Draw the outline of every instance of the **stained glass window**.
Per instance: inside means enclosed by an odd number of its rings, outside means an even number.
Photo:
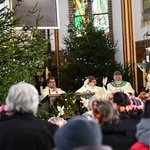
[[[87,13],[89,6],[89,1],[92,2],[92,12],[94,20],[94,26],[104,29],[106,33],[109,32],[109,27],[108,10],[108,0],[73,0],[73,19],[74,27],[77,29],[83,28],[86,24],[86,19],[88,12]]]
[[[73,0],[74,10],[74,15],[73,20],[75,29],[76,28],[82,28],[86,23],[86,12],[88,5],[88,4],[87,0]]]
[[[108,12],[108,0],[93,0],[92,8],[94,19],[94,25],[98,27],[102,28],[106,31],[104,32],[109,32],[109,27]]]

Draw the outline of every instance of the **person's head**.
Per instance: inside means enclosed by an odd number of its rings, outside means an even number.
[[[47,81],[47,85],[49,88],[53,88],[57,86],[56,85],[55,77],[52,77],[52,76],[48,78]]]
[[[100,124],[109,123],[115,123],[119,122],[119,113],[117,109],[115,107],[111,101],[108,101],[105,100],[101,101],[97,101],[93,102],[93,106],[92,110],[94,118],[96,118]]]
[[[113,78],[116,83],[120,84],[122,80],[122,75],[120,71],[115,71],[113,74]]]
[[[113,102],[117,104],[118,105],[122,106],[126,106],[130,105],[130,100],[128,95],[123,92],[116,92],[115,94],[114,92],[113,98]]]
[[[114,92],[113,102],[118,110],[119,110],[120,113],[129,113],[130,111],[130,114],[133,110],[133,106],[132,108],[131,102],[127,94],[126,94],[122,92],[116,92],[115,94]]]
[[[8,94],[6,98],[6,103],[7,111],[13,113],[14,113],[18,112],[23,114],[26,113],[32,113],[36,114],[38,107],[39,101],[39,97],[37,89],[32,85],[28,83],[24,82],[20,82],[20,83],[15,84],[10,87]]]
[[[93,101],[102,101],[102,98],[101,97],[97,95],[93,95],[92,98],[91,96],[88,102],[88,109],[91,110],[92,109],[92,105]]]
[[[87,79],[89,79],[89,81],[88,85],[92,87],[96,85],[97,83],[96,78],[93,76],[87,76]]]
[[[100,127],[96,122],[92,121],[89,120],[83,117],[76,117],[67,121],[67,123],[62,127],[57,130],[54,136],[54,141],[57,148],[61,150],[71,150],[75,148],[84,146],[101,145],[102,143],[102,136],[101,132]]]

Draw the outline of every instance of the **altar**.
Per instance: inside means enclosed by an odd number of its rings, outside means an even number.
[[[59,100],[60,101],[62,100],[61,104],[62,102],[62,104],[66,102],[64,101],[69,101],[69,102],[68,106],[71,103],[73,103],[73,101],[77,101],[76,99],[80,100],[80,103],[83,103],[83,104],[82,108],[84,105],[84,103],[83,99],[87,99],[86,100],[88,99],[96,93],[94,92],[84,92],[82,93],[72,93],[74,94],[70,93],[56,94],[51,94],[47,95],[44,99],[40,101],[40,109],[44,110],[48,112],[50,112],[50,105],[51,107],[54,103],[55,105],[55,102]],[[75,105],[81,105],[78,102],[76,103],[73,104]],[[78,106],[76,107],[80,107],[82,106]]]

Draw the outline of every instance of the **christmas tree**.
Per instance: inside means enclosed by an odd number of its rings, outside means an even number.
[[[12,84],[19,82],[26,81],[24,82],[34,83],[33,78],[37,74],[39,66],[43,65],[44,60],[48,57],[46,53],[47,43],[48,41],[42,37],[36,25],[33,27],[29,27],[25,25],[23,26],[21,30],[16,30],[15,26],[16,27],[21,19],[22,18],[19,18],[13,19],[16,13],[16,8],[19,7],[19,4],[12,9],[11,9],[7,6],[2,7],[0,10],[0,104],[4,103],[8,90]],[[37,8],[33,8],[33,10],[30,10],[27,15],[29,17],[35,13],[36,9]],[[0,2],[1,5],[4,1],[4,0]],[[35,18],[37,22],[39,20]]]
[[[94,75],[97,79],[100,86],[102,85],[102,78],[107,76],[109,81],[112,81],[112,76],[114,71],[118,70],[122,72],[124,80],[129,80],[130,78],[130,71],[128,65],[125,68],[122,64],[115,61],[114,57],[117,51],[116,43],[113,43],[109,37],[102,28],[95,27],[93,26],[93,22],[92,21],[88,23],[87,24],[85,28],[79,29],[71,28],[73,29],[68,29],[68,36],[67,36],[63,39],[66,46],[66,49],[63,54],[65,60],[63,66],[61,70],[62,74],[61,78],[61,85],[62,83],[64,89],[66,90],[75,91],[80,87],[82,86],[86,76],[90,75]]]

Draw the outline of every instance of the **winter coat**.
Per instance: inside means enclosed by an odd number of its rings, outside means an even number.
[[[43,120],[37,118],[32,114],[20,114],[19,113],[6,117],[4,117],[0,118],[0,150],[52,150],[54,147],[53,136],[58,127],[55,125]]]
[[[131,145],[133,144],[131,140],[130,142],[130,138],[129,138],[125,129],[121,121],[119,123],[115,124],[104,124],[101,126],[103,135],[103,143],[104,145],[108,145],[112,147],[113,149],[114,150],[128,150]]]

